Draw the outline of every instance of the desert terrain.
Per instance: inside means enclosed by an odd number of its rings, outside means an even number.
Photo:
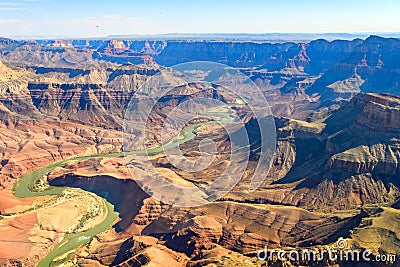
[[[48,40],[26,41],[0,38],[0,266],[292,266],[278,261],[264,261],[257,258],[257,252],[265,247],[280,249],[310,249],[319,251],[328,246],[333,248],[340,237],[345,239],[349,249],[370,250],[374,255],[385,254],[400,257],[400,93],[398,85],[400,74],[400,39],[371,36],[365,39],[325,41],[320,39],[307,42],[254,42],[162,40]],[[188,121],[177,131],[180,121],[172,121],[165,137],[160,136],[168,113],[178,106],[202,98],[207,98],[231,109],[232,114],[220,107],[211,109],[202,102],[185,106],[189,111],[216,116],[225,120],[231,116],[240,118],[242,124],[236,131],[245,130],[249,143],[249,154],[240,180],[222,196],[204,205],[185,207],[162,201],[141,185],[149,174],[149,166],[173,185],[206,191],[229,166],[230,152],[235,143],[222,125],[203,118]],[[255,190],[250,189],[252,178],[257,168],[262,140],[256,118],[248,112],[246,100],[237,98],[222,85],[185,81],[180,74],[173,77],[167,68],[188,61],[213,61],[238,69],[258,87],[269,104],[270,112],[265,119],[274,124],[274,150],[260,186]],[[159,99],[148,119],[145,148],[129,151],[124,143],[127,118],[125,113],[131,104],[147,106],[147,101],[156,99],[163,80],[174,86],[172,90]],[[212,159],[206,169],[195,172],[195,164],[190,168],[179,168],[182,158],[165,152],[178,147],[185,160],[195,162],[204,155]],[[349,266],[347,261],[295,262],[293,266]],[[214,74],[197,68],[188,74],[201,80]],[[398,266],[396,262],[359,262],[360,266]],[[203,140],[213,140],[213,152],[202,150]],[[149,153],[149,165],[145,165],[143,150]],[[132,124],[135,131],[144,122],[139,120]],[[152,79],[152,91],[142,85]]]

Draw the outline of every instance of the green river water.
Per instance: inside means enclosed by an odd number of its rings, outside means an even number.
[[[61,242],[56,245],[43,260],[39,261],[38,267],[46,267],[51,266],[55,258],[91,241],[94,236],[109,229],[116,220],[119,214],[114,210],[114,206],[105,200],[101,198],[106,209],[106,218],[99,224],[88,230],[73,234],[66,234]],[[68,187],[55,187],[51,186],[47,189],[43,191],[32,191],[31,189],[34,182],[55,169],[55,168],[63,166],[74,161],[81,161],[93,158],[122,157],[128,153],[111,153],[113,154],[108,154],[89,156],[75,157],[59,161],[46,166],[32,172],[21,177],[14,186],[13,191],[16,197],[20,198],[53,195],[60,195]],[[143,151],[130,152],[130,153],[145,154],[157,154],[180,145],[192,139],[196,136],[195,132],[196,128],[206,123],[198,123],[188,127],[182,131],[183,138],[177,139],[162,146],[162,145]]]
[[[75,157],[59,161],[46,166],[32,172],[21,177],[14,186],[13,191],[15,195],[20,198],[53,195],[60,195],[68,187],[55,187],[51,186],[47,189],[43,191],[32,191],[31,189],[34,182],[52,171],[57,167],[61,167],[69,163],[76,161],[81,161],[93,158],[122,157],[128,154],[134,153],[137,154],[157,154],[169,149],[176,147],[192,139],[196,136],[195,132],[198,127],[205,124],[214,123],[212,122],[204,122],[192,125],[184,129],[181,133],[184,137],[182,138],[175,139],[169,143],[145,150],[126,153],[117,153],[88,156]],[[102,222],[88,230],[72,234],[66,234],[61,242],[56,245],[43,260],[39,262],[38,267],[46,267],[54,265],[54,259],[57,257],[75,249],[80,246],[90,242],[94,236],[109,229],[117,219],[119,215],[114,209],[114,206],[101,197],[97,196],[104,204],[104,208],[106,208],[106,217]],[[219,116],[225,117],[229,120],[231,113],[221,112],[217,112]]]

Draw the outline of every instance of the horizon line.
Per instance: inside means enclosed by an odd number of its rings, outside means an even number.
[[[272,40],[282,40],[276,38],[281,37],[298,37],[300,41],[304,37],[316,37],[321,36],[330,37],[340,37],[340,35],[347,36],[355,39],[364,38],[375,35],[388,38],[400,38],[400,32],[384,32],[386,31],[372,32],[366,31],[364,32],[265,32],[261,33],[241,32],[230,33],[228,32],[205,32],[197,33],[181,32],[159,33],[149,33],[141,34],[137,33],[127,34],[115,34],[99,36],[71,36],[57,35],[59,36],[51,35],[22,35],[0,36],[0,38],[6,38],[16,40],[80,40],[84,39],[89,40],[100,40],[113,38],[118,39],[128,38],[133,39],[137,38],[142,39],[149,37],[153,38],[156,37],[173,38],[186,37],[186,38],[190,37],[195,39],[197,37],[209,38],[216,37],[232,37],[230,38],[239,37],[276,37]]]

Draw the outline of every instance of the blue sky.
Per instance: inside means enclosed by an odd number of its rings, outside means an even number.
[[[214,0],[190,1],[172,0],[168,1],[154,0],[130,1],[116,0],[112,1],[74,0],[65,1],[61,0],[0,0],[0,36],[13,37],[98,37],[110,35],[172,33],[235,33],[304,32],[315,33],[338,32],[400,32],[400,0],[334,0],[330,1],[320,0],[285,0],[273,1],[263,0],[236,1]]]

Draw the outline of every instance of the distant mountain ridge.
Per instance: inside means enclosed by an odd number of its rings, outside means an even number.
[[[182,40],[198,40],[231,41],[248,41],[271,42],[289,42],[287,41],[304,42],[311,41],[317,39],[335,40],[339,39],[343,40],[364,39],[371,35],[378,35],[387,38],[400,38],[400,32],[363,32],[347,33],[343,32],[331,33],[328,32],[324,33],[282,33],[278,32],[272,33],[222,33],[175,33],[153,34],[136,34],[114,35],[110,35],[102,37],[79,37],[57,36],[48,37],[44,36],[20,36],[10,37],[20,40],[52,40],[56,39],[75,40],[73,39],[82,40],[106,40],[110,39],[129,40],[173,40],[177,41]]]
[[[115,95],[118,90],[118,99],[124,99],[132,92],[136,91],[145,80],[156,73],[158,68],[191,61],[212,61],[238,68],[251,78],[265,93],[271,104],[274,114],[278,116],[293,116],[299,119],[305,119],[314,111],[351,98],[360,92],[400,94],[400,39],[371,36],[364,40],[360,39],[328,41],[321,39],[308,42],[263,43],[251,41],[242,42],[202,40],[173,41],[161,40],[157,41],[139,40],[50,40],[22,41],[0,38],[0,60],[4,63],[3,72],[10,72],[14,69],[26,71],[23,79],[11,77],[20,77],[22,72],[15,72],[14,76],[3,75],[2,79],[9,79],[1,85],[3,97],[14,100],[19,98],[18,92],[24,92],[31,95],[34,99],[43,94],[47,96],[54,84],[59,96],[63,95],[59,89],[70,87],[83,89],[87,83],[99,89],[93,90],[101,94],[108,94],[111,88]],[[50,107],[42,103],[43,99],[35,101],[38,108],[49,111]],[[84,105],[103,96],[82,96],[85,100]],[[18,110],[18,105],[7,100],[3,103],[13,110]],[[48,92],[35,90],[42,86],[46,87]],[[54,109],[51,114],[57,113]],[[51,93],[49,99],[54,97]],[[105,106],[106,111],[110,105]]]

